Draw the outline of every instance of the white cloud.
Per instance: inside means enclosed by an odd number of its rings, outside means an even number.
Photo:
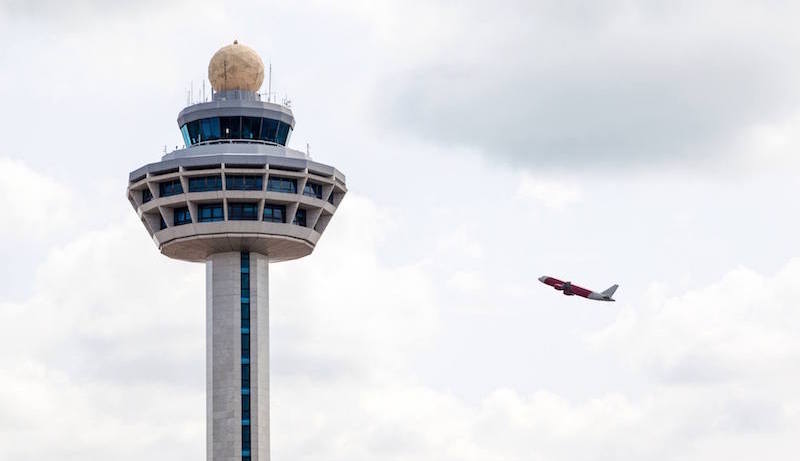
[[[73,197],[69,190],[56,181],[31,169],[21,161],[0,157],[0,207],[3,211],[5,225],[0,226],[0,236],[21,240],[32,239],[36,240],[63,231],[72,221],[71,208]]]
[[[629,306],[614,324],[594,339],[598,345],[615,348],[619,353],[658,378],[670,382],[719,381],[760,378],[764,379],[763,385],[771,385],[770,376],[781,376],[790,371],[791,383],[800,379],[800,340],[794,332],[800,327],[800,314],[796,308],[800,300],[800,290],[797,282],[800,278],[800,260],[794,259],[772,277],[763,276],[751,270],[742,268],[732,271],[715,284],[672,298],[652,298],[651,304],[635,309]]]
[[[578,185],[561,180],[556,180],[545,178],[538,178],[523,172],[517,186],[516,194],[518,198],[537,202],[548,208],[560,210],[568,206],[578,202],[582,199],[582,190]]]
[[[451,275],[447,282],[448,285],[458,291],[465,294],[480,292],[485,289],[485,282],[481,274],[477,271],[463,270],[459,270]]]
[[[481,259],[484,255],[484,248],[480,241],[473,236],[466,228],[461,227],[449,232],[439,239],[437,245],[437,251],[443,253],[449,257],[465,255],[473,259]]]

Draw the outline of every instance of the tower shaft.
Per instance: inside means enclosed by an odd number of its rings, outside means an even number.
[[[207,461],[270,461],[269,430],[269,299],[268,258],[260,253],[227,252],[210,255],[206,261],[207,411]]]

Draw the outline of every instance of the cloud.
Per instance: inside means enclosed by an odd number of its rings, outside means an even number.
[[[782,386],[800,381],[800,341],[794,331],[800,327],[800,315],[795,308],[800,300],[800,290],[797,282],[800,278],[800,259],[793,259],[771,278],[743,268],[729,272],[720,281],[709,286],[690,291],[678,297],[654,298],[651,303],[639,309],[627,308],[614,323],[593,339],[598,346],[614,348],[619,354],[660,381],[671,383],[721,382],[748,380],[762,381],[760,385],[773,386],[772,379],[781,376]]]
[[[581,200],[582,196],[582,191],[579,186],[563,181],[554,180],[543,178],[536,178],[524,172],[517,186],[517,197],[522,199],[529,200],[540,203],[547,208],[556,209],[562,209]]]
[[[278,458],[339,461],[414,459],[423,461],[683,459],[747,459],[758,453],[774,460],[785,456],[800,430],[796,392],[799,377],[796,334],[800,261],[794,260],[772,277],[744,269],[735,270],[716,283],[638,310],[625,309],[615,323],[592,339],[597,350],[627,362],[654,382],[635,394],[618,390],[572,400],[554,390],[538,389],[527,393],[510,387],[495,388],[473,402],[445,387],[431,385],[419,379],[414,360],[427,353],[441,327],[440,308],[454,304],[447,283],[439,287],[427,261],[388,265],[380,259],[378,248],[404,227],[371,201],[351,191],[312,257],[271,267],[273,454]],[[202,456],[204,431],[203,265],[175,262],[158,254],[135,216],[85,234],[51,250],[36,271],[34,292],[21,302],[0,302],[0,458],[13,460],[162,459]],[[457,388],[461,379],[477,379],[482,370],[475,368],[473,376],[455,376],[449,384]],[[492,336],[474,333],[470,341],[493,341]]]
[[[30,239],[37,240],[62,231],[72,223],[71,204],[73,198],[71,192],[57,181],[33,170],[21,161],[0,157],[0,206],[4,211],[4,222],[8,224],[0,227],[0,233],[3,237],[23,240]]]
[[[796,34],[788,34],[797,6],[781,3],[755,5],[742,2],[612,2],[500,2],[488,8],[477,2],[451,9],[440,4],[425,11],[438,19],[435,26],[425,22],[406,34],[395,34],[398,47],[424,41],[426,50],[410,56],[399,54],[403,61],[381,87],[380,105],[389,125],[403,128],[406,132],[440,144],[473,147],[516,166],[577,169],[717,164],[737,158],[745,143],[743,133],[760,124],[789,119],[797,114],[799,66],[783,57],[797,54],[800,47]],[[405,12],[417,14],[417,8],[405,8]]]

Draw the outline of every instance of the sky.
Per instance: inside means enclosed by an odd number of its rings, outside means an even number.
[[[182,143],[175,117],[202,85],[212,53],[237,38],[273,65],[273,89],[291,100],[297,123],[290,145],[345,173],[349,191],[311,257],[271,266],[271,431],[273,459],[348,461],[775,460],[794,459],[800,446],[800,222],[795,197],[800,197],[800,35],[796,26],[800,8],[794,2],[575,0],[257,2],[0,0],[0,255],[0,460],[196,460],[205,457],[205,267],[160,256],[124,195],[129,173]],[[616,304],[564,297],[535,280],[547,273],[599,291],[619,282]]]

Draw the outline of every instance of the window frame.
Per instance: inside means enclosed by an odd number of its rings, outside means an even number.
[[[263,212],[262,213],[262,222],[282,223],[280,224],[286,223],[286,206],[279,204],[265,203]],[[277,218],[273,215],[276,210],[280,211],[282,217]],[[268,219],[266,215],[268,209],[270,210],[272,217],[271,215]]]
[[[224,208],[222,202],[214,202],[216,203],[198,204],[198,223],[220,222],[225,220],[224,215]],[[211,210],[211,216],[208,218],[204,218],[204,212],[207,210]],[[217,217],[215,211],[219,210],[221,216]]]
[[[297,179],[293,178],[277,176],[269,176],[267,183],[267,192],[273,192],[295,194],[297,193]],[[273,182],[281,184],[288,184],[292,185],[288,189],[283,187],[271,187]]]
[[[191,214],[188,207],[184,205],[184,207],[173,208],[173,225],[176,226],[188,224],[192,224]],[[179,219],[180,215],[183,219]]]

